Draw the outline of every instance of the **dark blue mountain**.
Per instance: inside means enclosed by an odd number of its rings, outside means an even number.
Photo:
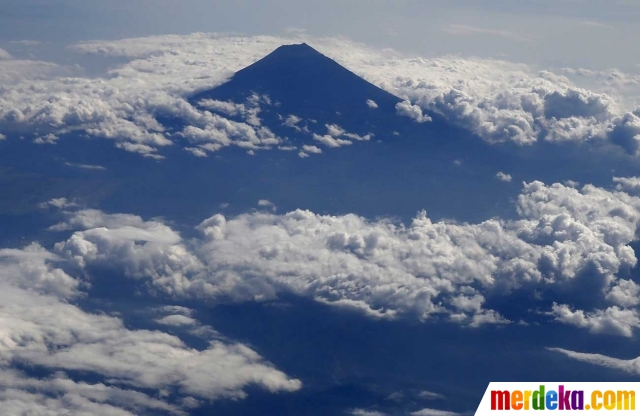
[[[283,115],[294,114],[305,119],[312,119],[323,122],[338,122],[346,128],[366,129],[375,124],[380,126],[382,120],[388,121],[395,113],[395,105],[402,100],[397,97],[368,82],[311,47],[305,43],[296,45],[283,45],[262,59],[235,74],[230,81],[212,90],[200,93],[191,98],[195,102],[205,98],[244,103],[252,94],[268,95],[273,102],[279,103],[279,110]],[[366,100],[372,100],[378,105],[378,109],[371,109],[366,104]]]

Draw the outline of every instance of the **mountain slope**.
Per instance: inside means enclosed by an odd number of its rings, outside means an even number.
[[[196,103],[203,99],[212,99],[240,103],[244,102],[255,93],[268,96],[273,103],[278,103],[277,112],[283,116],[293,114],[304,119],[315,120],[320,123],[338,123],[344,127],[372,127],[376,119],[388,119],[395,118],[395,105],[402,100],[397,97],[368,82],[306,44],[284,45],[262,59],[238,72],[226,83],[214,89],[200,93],[191,98]],[[374,109],[367,106],[367,100],[373,100],[378,107]]]

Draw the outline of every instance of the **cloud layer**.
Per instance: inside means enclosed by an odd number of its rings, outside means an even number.
[[[573,310],[560,295],[549,315],[561,322],[587,328],[591,331],[630,336],[640,321],[635,308],[640,302],[640,286],[622,277],[638,262],[629,243],[635,241],[640,215],[640,198],[618,190],[608,190],[590,185],[577,189],[567,185],[533,182],[525,185],[517,201],[518,220],[493,219],[478,224],[433,222],[422,212],[407,226],[386,220],[370,221],[356,215],[330,216],[299,210],[280,215],[261,211],[228,218],[218,214],[202,222],[198,228],[202,238],[187,243],[167,225],[130,215],[111,215],[93,210],[70,211],[68,220],[51,228],[77,230],[68,240],[56,244],[55,252],[83,267],[115,267],[127,276],[146,282],[154,291],[174,296],[242,301],[272,299],[282,292],[306,296],[334,306],[358,310],[375,317],[386,318],[409,315],[422,319],[442,317],[466,325],[507,322],[500,312],[484,307],[488,296],[506,296],[514,290],[536,291],[554,288],[559,293],[580,292],[585,278],[596,284],[592,311]],[[606,311],[595,308],[600,303],[609,303]],[[635,178],[618,179],[618,183],[634,182]]]
[[[184,36],[163,36],[115,41],[89,42],[74,45],[70,48],[79,53],[124,57],[131,61],[110,69],[103,77],[87,77],[80,69],[38,61],[16,60],[6,53],[0,61],[3,92],[0,98],[0,126],[8,131],[29,131],[38,143],[52,143],[61,135],[73,130],[80,130],[93,137],[115,140],[119,148],[160,159],[163,147],[179,144],[199,157],[227,146],[237,145],[248,150],[288,148],[286,137],[279,137],[259,123],[260,106],[270,105],[267,97],[259,97],[260,102],[235,103],[206,101],[197,109],[184,98],[194,92],[221,84],[234,72],[252,63],[282,44],[305,41],[373,83],[405,99],[398,107],[398,113],[420,122],[429,121],[428,111],[439,113],[452,122],[469,130],[490,143],[533,144],[540,141],[611,143],[631,154],[638,153],[640,125],[635,105],[640,91],[640,79],[615,71],[604,72],[564,69],[554,73],[508,62],[467,58],[410,58],[386,50],[382,51],[341,39],[322,39],[300,36],[287,38],[271,37],[234,37],[212,34],[195,34]],[[169,132],[158,121],[159,116],[179,117],[188,125],[183,131]],[[331,147],[340,147],[351,140],[317,132],[319,142]],[[362,104],[375,109],[374,102]]]
[[[69,263],[35,243],[23,249],[0,249],[0,364],[1,406],[10,414],[55,414],[64,413],[84,415],[182,414],[184,410],[210,400],[245,397],[244,387],[254,384],[270,391],[294,391],[302,387],[300,382],[287,376],[263,361],[259,355],[244,345],[211,339],[204,350],[192,349],[177,337],[164,332],[128,329],[121,319],[104,314],[88,313],[74,304],[74,300],[84,296],[82,289],[89,282],[76,279],[59,267]],[[101,382],[84,382],[67,375],[78,372],[90,375]],[[51,375],[36,378],[20,370],[25,366]],[[176,321],[175,315],[163,318],[166,324]],[[175,396],[170,405],[167,401],[169,394]]]

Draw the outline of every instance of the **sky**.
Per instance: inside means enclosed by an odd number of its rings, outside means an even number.
[[[5,44],[12,41],[31,40],[68,43],[88,39],[114,39],[172,33],[185,34],[196,32],[237,32],[251,35],[282,34],[292,30],[303,30],[314,36],[343,36],[380,47],[389,47],[423,56],[459,54],[506,59],[555,67],[587,67],[601,69],[617,68],[628,71],[637,71],[638,53],[633,43],[640,33],[637,23],[640,13],[640,5],[632,0],[603,1],[561,0],[510,1],[488,0],[422,1],[418,0],[326,1],[200,1],[144,0],[100,2],[27,0],[18,2],[3,0],[0,21],[0,40]]]
[[[0,402],[7,414],[136,415],[251,415],[460,416],[472,414],[490,380],[635,381],[639,378],[640,232],[640,57],[633,41],[639,37],[640,4],[633,1],[306,1],[0,1],[0,230]]]

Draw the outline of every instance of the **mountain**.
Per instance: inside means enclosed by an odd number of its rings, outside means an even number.
[[[368,82],[303,42],[295,45],[283,45],[265,57],[235,74],[228,82],[214,89],[196,94],[191,100],[196,103],[203,99],[212,99],[242,103],[255,93],[269,96],[272,102],[279,103],[279,113],[286,115],[293,114],[299,117],[329,123],[337,123],[346,127],[356,128],[375,125],[371,122],[378,118],[388,119],[395,116],[395,106],[401,99]],[[373,109],[367,105],[367,100],[373,100],[379,108]]]

